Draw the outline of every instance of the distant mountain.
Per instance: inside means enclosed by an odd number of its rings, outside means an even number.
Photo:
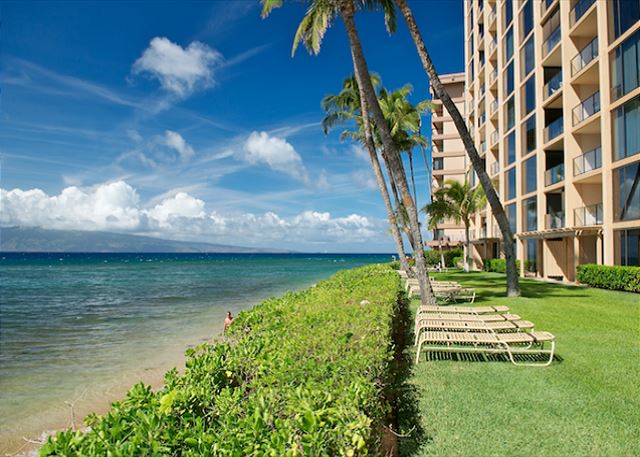
[[[48,230],[35,228],[2,227],[0,231],[0,251],[5,252],[118,252],[165,253],[283,253],[292,252],[287,250],[263,248],[256,248],[196,242],[175,241],[144,236],[120,234],[111,232],[64,230]]]

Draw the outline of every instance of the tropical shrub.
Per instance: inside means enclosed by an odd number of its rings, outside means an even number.
[[[506,259],[484,259],[484,269],[485,271],[501,273],[506,273]],[[516,268],[519,272],[520,268],[520,261],[516,259]],[[525,265],[526,266],[528,262],[526,262]]]
[[[440,262],[440,254],[438,250],[430,249],[432,250],[424,251],[425,260],[425,264],[428,266],[435,266],[439,264]]]
[[[454,259],[458,257],[462,258],[463,256],[463,249],[459,248],[454,248],[456,249],[452,249],[444,251],[443,250],[443,254],[445,261],[445,266],[450,267],[455,267],[457,264]]]
[[[114,403],[107,415],[88,417],[91,430],[85,433],[70,430],[59,433],[41,448],[40,455],[126,455],[325,456],[359,456],[379,453],[383,426],[388,420],[391,409],[387,399],[395,378],[390,367],[393,359],[392,326],[400,305],[400,282],[398,274],[388,266],[377,265],[342,272],[308,290],[267,300],[250,311],[240,313],[231,327],[227,341],[215,345],[205,344],[187,351],[186,370],[181,376],[175,369],[166,374],[164,387],[157,392],[142,384],[134,385],[124,400]]]
[[[640,293],[640,267],[628,266],[612,266],[589,264],[577,265],[577,280],[581,283],[600,288],[633,292]]]
[[[463,265],[464,261],[464,257],[462,256],[457,256],[452,259],[452,266],[459,266]]]

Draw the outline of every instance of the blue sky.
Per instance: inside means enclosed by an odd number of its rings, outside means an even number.
[[[258,1],[238,2],[1,2],[0,137],[2,205],[0,224],[113,231],[232,244],[281,247],[309,251],[394,251],[385,226],[385,212],[366,158],[356,146],[338,141],[339,130],[325,137],[320,128],[322,97],[338,91],[343,79],[353,71],[344,26],[338,22],[328,31],[319,56],[310,56],[303,47],[291,58],[292,36],[305,11],[302,4],[293,1],[262,21]],[[391,89],[412,83],[414,103],[428,97],[428,84],[403,21],[393,36],[387,35],[381,13],[365,12],[356,18],[370,68],[381,75],[384,85]],[[411,2],[439,73],[462,71],[463,54],[462,2],[454,0]],[[419,204],[426,203],[428,188],[423,160],[417,159]]]

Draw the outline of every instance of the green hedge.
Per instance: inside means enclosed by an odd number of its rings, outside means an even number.
[[[640,293],[640,267],[626,266],[610,266],[590,264],[585,264],[577,266],[577,280],[581,283],[600,288],[633,292]]]
[[[383,424],[387,423],[390,412],[388,389],[392,383],[390,362],[393,358],[391,334],[401,288],[399,277],[389,266],[370,266],[340,273],[310,289],[267,300],[250,311],[239,314],[231,328],[227,342],[214,345],[205,344],[188,351],[185,372],[180,376],[174,369],[166,374],[164,387],[157,393],[141,383],[133,387],[124,400],[114,403],[106,416],[90,416],[87,422],[92,428],[86,433],[70,430],[59,433],[41,448],[40,455],[155,455],[296,456],[375,455],[379,453]]]
[[[506,273],[506,259],[484,259],[484,269],[485,271],[502,273]],[[518,272],[520,269],[520,260],[516,260],[516,268]],[[525,263],[525,267],[528,267],[529,263],[527,260]]]

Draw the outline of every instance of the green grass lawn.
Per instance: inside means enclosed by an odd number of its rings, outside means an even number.
[[[505,297],[504,275],[492,273],[471,273],[456,272],[436,275],[438,279],[454,280],[478,290],[478,305],[509,305],[511,312],[533,322],[537,330],[552,332],[556,338],[556,359],[549,368],[517,367],[506,361],[484,361],[428,360],[424,354],[414,368],[409,383],[416,388],[423,431],[418,439],[422,445],[404,444],[402,455],[427,456],[640,456],[640,295],[587,288],[562,286],[529,280],[521,280],[522,297],[513,300]],[[411,309],[414,314],[419,303],[414,299]]]

